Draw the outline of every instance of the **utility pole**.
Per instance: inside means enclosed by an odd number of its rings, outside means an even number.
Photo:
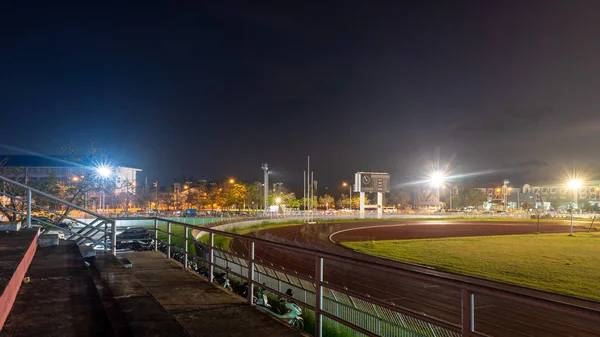
[[[156,180],[153,184],[155,189],[155,209],[158,214],[158,183]]]
[[[268,166],[267,162],[262,164],[262,169],[264,172],[264,211],[267,212],[269,208],[268,202],[269,188],[269,175]]]

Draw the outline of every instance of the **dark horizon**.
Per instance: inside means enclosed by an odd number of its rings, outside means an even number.
[[[432,162],[450,163],[456,173],[491,172],[469,178],[469,182],[493,182],[508,178],[516,182],[557,179],[573,168],[597,176],[596,135],[600,128],[597,111],[600,104],[600,29],[599,2],[527,1],[512,4],[502,1],[470,2],[427,1],[410,3],[292,3],[250,6],[236,2],[171,4],[134,6],[117,3],[14,4],[4,10],[2,68],[0,110],[6,122],[1,143],[36,153],[53,155],[74,141],[82,150],[94,142],[112,159],[143,169],[141,178],[169,182],[181,176],[210,179],[233,177],[249,181],[262,180],[261,162],[267,162],[274,172],[272,179],[297,189],[309,154],[319,185],[333,187],[352,181],[355,171],[389,171],[394,185],[422,179]]]

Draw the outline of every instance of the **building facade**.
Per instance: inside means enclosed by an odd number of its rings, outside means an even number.
[[[54,174],[57,179],[64,181],[72,181],[78,177],[97,174],[92,168],[64,161],[57,158],[49,157],[25,156],[0,156],[0,175],[15,180],[19,180],[27,184],[47,178],[49,175]],[[121,166],[114,167],[109,178],[115,185],[115,193],[120,193],[124,192],[135,193],[135,188],[137,184],[137,172],[143,171],[140,169]]]

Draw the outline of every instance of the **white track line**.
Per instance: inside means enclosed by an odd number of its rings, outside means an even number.
[[[336,241],[332,240],[333,236],[343,232],[365,229],[377,228],[386,227],[393,227],[408,226],[405,224],[395,224],[391,225],[385,225],[369,226],[359,227],[341,230],[333,233],[329,236],[329,241],[335,244],[336,244]]]

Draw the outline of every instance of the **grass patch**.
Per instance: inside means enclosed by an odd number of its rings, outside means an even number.
[[[360,337],[365,335],[359,332],[341,324],[334,321],[326,317],[323,317],[323,325],[322,335],[325,337]],[[304,321],[304,331],[311,334],[314,334],[315,328],[315,312],[306,308],[302,308],[302,317]]]
[[[425,265],[447,271],[460,273],[554,292],[596,300],[600,300],[600,288],[596,285],[600,277],[600,233],[578,233],[572,237],[564,234],[521,235],[410,240],[392,240],[357,242],[343,242],[342,245],[362,252],[400,261]]]

